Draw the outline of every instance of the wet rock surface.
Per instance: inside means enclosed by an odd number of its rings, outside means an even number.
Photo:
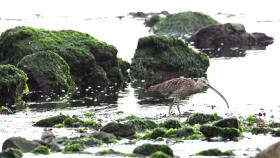
[[[265,49],[269,45],[273,43],[273,38],[268,36],[263,33],[250,33],[246,32],[245,28],[242,24],[232,23],[225,23],[227,24],[216,25],[210,26],[202,29],[197,32],[190,37],[189,41],[193,42],[195,47],[200,49],[211,57],[219,57],[223,56],[226,57],[245,56],[245,51],[252,49]]]
[[[2,150],[5,150],[9,148],[14,148],[19,149],[23,152],[30,152],[37,147],[41,145],[40,143],[33,141],[31,141],[21,137],[12,137],[8,139],[3,143]]]

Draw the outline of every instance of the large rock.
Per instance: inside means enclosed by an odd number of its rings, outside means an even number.
[[[49,50],[54,52],[61,56],[66,61],[70,67],[71,74],[73,79],[78,86],[84,89],[90,87],[94,89],[104,90],[109,85],[120,87],[123,83],[123,75],[117,62],[117,49],[113,46],[98,40],[87,34],[71,30],[53,31],[22,26],[20,27],[16,27],[3,32],[0,38],[0,63],[5,63],[16,64],[25,56],[31,54]]]
[[[156,152],[160,151],[168,155],[173,157],[173,153],[172,149],[168,146],[167,145],[153,144],[143,144],[143,145],[136,147],[133,151],[134,154],[136,154],[148,156]]]
[[[37,147],[41,145],[40,143],[34,141],[26,140],[25,138],[19,137],[12,137],[8,139],[3,143],[2,150],[5,150],[9,148],[14,148],[19,149],[23,152],[30,152]]]
[[[269,37],[262,33],[253,33],[251,34],[246,32],[245,28],[242,24],[226,23],[227,24],[215,25],[204,28],[193,34],[189,40],[194,43],[194,46],[198,48],[207,53],[210,57],[229,56],[245,56],[245,50],[252,49],[265,49],[265,47],[273,42],[273,38]]]
[[[233,128],[239,129],[240,128],[240,124],[238,119],[235,117],[232,117],[223,119],[213,122],[213,123],[212,125],[217,127],[226,128],[224,127]]]
[[[256,155],[256,158],[280,158],[280,142],[278,142],[276,143],[271,145],[265,149],[261,151],[261,152]]]
[[[0,65],[0,106],[6,106],[13,110],[22,108],[26,106],[25,102],[22,99],[23,94],[28,92],[28,87],[26,83],[28,78],[26,74],[21,70],[12,65]]]
[[[116,136],[127,137],[133,136],[134,135],[136,131],[134,127],[135,126],[124,124],[123,124],[115,122],[111,122],[107,124],[101,128],[101,131],[105,132],[110,133]]]
[[[149,86],[154,84],[159,83],[172,78],[183,76],[192,78],[205,76],[207,69],[209,65],[209,60],[206,54],[194,52],[188,45],[189,44],[172,36],[147,36],[149,37],[139,38],[138,45],[134,57],[131,64],[131,77],[136,80],[136,83],[143,83],[142,80],[145,81],[143,86]]]
[[[166,34],[170,35],[170,34],[178,36],[184,36],[187,34],[191,34],[205,27],[218,24],[218,22],[209,16],[202,13],[188,11],[190,12],[184,12],[173,14],[167,15],[166,18],[160,18],[151,29],[155,34]]]
[[[71,77],[70,73],[70,69],[68,65],[62,57],[51,51],[44,51],[25,56],[18,64],[18,67],[24,71],[27,75],[29,79],[27,83],[28,83],[29,89],[31,91],[39,91],[48,94],[52,92],[59,94],[73,92],[75,87],[75,84]]]

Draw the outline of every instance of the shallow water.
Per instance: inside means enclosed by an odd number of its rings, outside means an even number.
[[[167,1],[159,3],[159,0],[148,1],[148,0],[134,2],[122,0],[118,1],[104,1],[96,3],[88,0],[82,1],[39,1],[32,0],[20,1],[13,0],[3,3],[4,8],[0,10],[0,32],[19,25],[25,25],[50,29],[72,29],[88,33],[99,39],[116,46],[119,52],[118,56],[130,61],[136,49],[138,38],[149,35],[148,28],[144,27],[142,20],[127,16],[121,20],[114,16],[125,15],[132,11],[158,12],[164,10],[171,12],[188,11],[188,10],[199,11],[209,14],[222,23],[231,22],[244,24],[247,32],[263,32],[275,39],[274,43],[265,50],[254,50],[246,51],[246,57],[222,58],[211,59],[209,68],[207,72],[209,82],[227,98],[231,108],[227,109],[225,103],[211,90],[193,96],[188,100],[182,101],[182,111],[193,111],[211,113],[216,112],[222,115],[226,113],[232,113],[237,116],[245,116],[262,111],[266,112],[268,121],[273,114],[275,120],[279,120],[280,104],[278,97],[280,86],[278,71],[280,64],[279,60],[280,56],[279,34],[280,23],[279,12],[275,1],[269,0],[261,0],[253,4],[239,0],[226,3],[222,0],[191,0]],[[123,111],[124,115],[135,114],[144,117],[161,117],[168,113],[168,106],[162,103],[146,104],[139,104],[138,91],[129,86],[124,91],[119,93],[119,98],[113,102],[103,103],[99,106],[91,102],[77,102],[79,106],[73,103],[65,102],[41,104],[38,109],[33,106],[28,110],[8,116],[0,114],[0,145],[8,138],[12,136],[22,136],[28,139],[40,139],[42,128],[32,127],[33,122],[46,117],[61,113],[78,115],[88,111],[96,111],[96,117],[102,119],[103,124],[118,117],[117,112]],[[247,157],[256,153],[258,148],[262,149],[278,140],[269,136],[253,136],[248,134],[248,137],[236,142],[222,142],[188,141],[171,145],[176,155],[183,157],[193,154],[199,150],[217,147],[224,149],[234,149],[234,153],[241,157]],[[76,132],[71,129],[55,129],[56,134],[62,136],[75,136]],[[135,145],[127,145],[124,143],[111,146],[115,149],[121,151],[132,151]],[[91,157],[90,155],[63,155],[59,153],[50,155],[45,157]],[[26,154],[24,157],[44,157]],[[94,152],[102,148],[89,149],[90,152]],[[66,108],[54,108],[62,105]],[[11,6],[16,7],[11,12]],[[40,13],[40,17],[33,15]],[[122,7],[125,3],[128,7]],[[47,108],[43,106],[48,104]],[[17,6],[11,4],[18,4]]]

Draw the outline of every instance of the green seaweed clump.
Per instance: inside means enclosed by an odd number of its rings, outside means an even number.
[[[272,129],[268,127],[254,127],[251,129],[251,133],[256,135],[261,134],[266,134],[272,131]]]
[[[116,151],[112,149],[107,149],[100,151],[96,153],[97,156],[112,155],[120,156],[125,157],[135,157],[135,155],[130,153],[124,153],[117,151]]]
[[[57,54],[51,51],[44,51],[36,53],[23,57],[17,65],[21,69],[27,74],[29,79],[27,83],[29,87],[30,91],[40,91],[40,93],[44,92],[44,93],[48,94],[52,92],[53,92],[57,94],[64,94],[68,93],[73,92],[75,88],[75,84],[71,77],[70,70],[69,66],[68,65],[64,59]]]
[[[216,148],[212,149],[210,149],[201,151],[195,154],[195,155],[200,156],[235,156],[235,154],[230,150],[222,152],[222,151]]]
[[[199,124],[201,125],[211,122],[216,121],[222,119],[222,117],[218,116],[217,113],[211,114],[195,113],[192,114],[187,118],[186,123],[190,124],[191,125]]]
[[[163,128],[158,128],[154,129],[150,134],[149,133],[147,137],[148,137],[152,139],[156,139],[160,137],[164,137],[166,134],[166,130]]]
[[[136,154],[148,156],[158,151],[160,151],[170,156],[173,156],[173,153],[172,149],[168,146],[167,145],[153,144],[145,143],[147,144],[144,144],[135,148],[133,151],[134,154]]]
[[[159,21],[150,29],[156,34],[170,34],[178,36],[183,36],[186,34],[191,34],[205,27],[218,24],[218,22],[211,17],[202,13],[198,12],[194,12],[188,11],[190,12],[183,12],[174,14],[170,14],[165,18],[160,18]]]
[[[3,106],[0,105],[0,114],[13,114],[12,110],[10,108]]]
[[[9,148],[5,150],[4,150],[0,153],[0,157],[3,158],[22,158],[23,156],[23,154],[21,150],[13,148]]]
[[[21,70],[12,65],[0,65],[0,105],[5,106],[13,110],[17,109],[21,109],[26,107],[26,103],[22,100],[23,94],[27,93],[29,90],[26,82],[27,82],[28,79],[26,74]]]
[[[230,140],[235,140],[242,135],[241,134],[241,133],[239,129],[233,128],[223,128],[210,125],[202,125],[200,128],[200,132],[207,138],[205,139],[209,139],[213,137],[219,137],[219,136],[223,138],[225,140],[229,139]]]
[[[183,76],[189,78],[196,78],[205,76],[207,69],[209,65],[209,59],[207,55],[203,53],[196,52],[189,47],[188,43],[173,36],[165,36],[151,35],[153,36],[144,37],[139,39],[138,44],[136,51],[132,60],[130,72],[131,72],[131,79],[135,80],[134,85],[139,86],[147,87],[155,84],[160,83],[168,79]]]
[[[55,127],[59,128],[64,127],[91,127],[97,129],[101,128],[102,125],[94,120],[90,119],[84,120],[79,119],[77,116],[73,115],[72,117],[67,115],[59,114],[60,115],[53,116],[37,121],[34,125],[34,126],[41,127]]]
[[[84,148],[83,144],[77,143],[70,143],[65,146],[63,151],[67,153],[72,153],[81,152],[85,149]]]
[[[47,155],[50,154],[50,149],[48,147],[41,145],[39,146],[34,149],[33,149],[32,153],[41,154]]]
[[[189,127],[182,127],[184,128],[174,129],[169,129],[166,133],[166,137],[171,138],[187,138],[192,135],[196,133],[195,132],[193,128]]]
[[[122,119],[119,120],[122,121],[127,121],[127,123],[132,124],[135,128],[137,131],[141,131],[149,129],[154,129],[158,127],[158,124],[154,121],[150,119],[143,119],[137,116],[133,115],[130,115]]]
[[[173,128],[174,129],[181,128],[181,125],[179,121],[174,119],[168,119],[163,122],[161,123],[160,124],[159,126],[161,127],[165,127],[163,128],[169,129]]]
[[[172,157],[168,155],[163,152],[159,151],[156,152],[151,155],[150,154],[150,158],[168,158]]]

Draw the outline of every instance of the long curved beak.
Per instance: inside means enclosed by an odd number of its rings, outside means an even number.
[[[207,86],[217,93],[225,102],[226,103],[228,108],[229,108],[229,105],[227,101],[223,95],[217,90],[209,84],[207,84]]]

